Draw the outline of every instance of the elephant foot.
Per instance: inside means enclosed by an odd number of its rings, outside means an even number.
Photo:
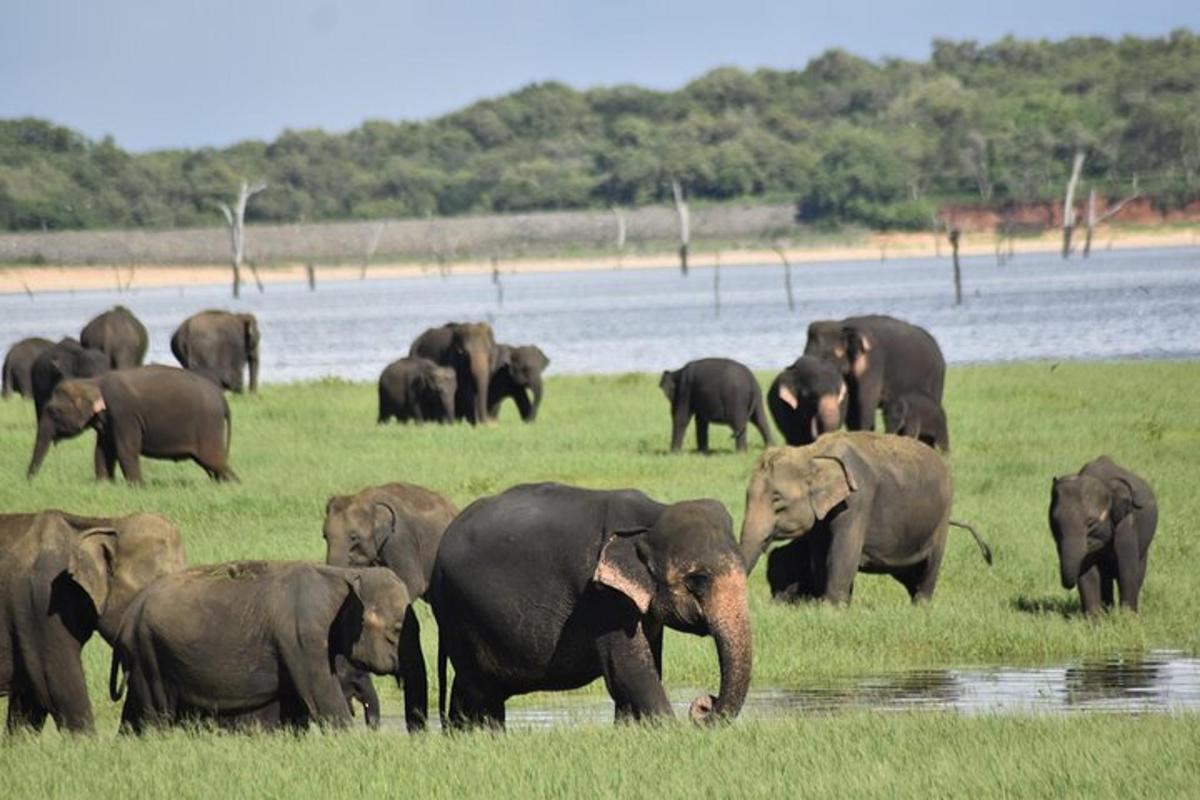
[[[714,695],[704,694],[695,698],[690,705],[689,710],[689,716],[693,723],[704,726],[712,723],[713,719],[712,712],[717,699]]]

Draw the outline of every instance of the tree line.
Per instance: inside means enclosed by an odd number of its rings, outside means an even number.
[[[670,202],[676,181],[692,202],[794,200],[800,222],[860,224],[879,229],[928,227],[936,207],[947,202],[972,202],[995,207],[1060,198],[1078,152],[1086,153],[1080,184],[1113,196],[1135,191],[1165,208],[1177,207],[1200,195],[1200,38],[1182,28],[1160,38],[1073,38],[1058,42],[1003,39],[992,44],[935,39],[929,61],[866,60],[833,48],[797,70],[717,68],[674,92],[627,85],[580,91],[556,82],[534,84],[426,122],[369,121],[346,133],[288,129],[271,142],[246,141],[227,147],[129,153],[109,137],[96,141],[47,121],[31,118],[0,120],[0,227],[10,230],[189,227],[215,224],[243,180],[264,180],[269,186],[246,211],[247,222],[298,222],[611,207]]]

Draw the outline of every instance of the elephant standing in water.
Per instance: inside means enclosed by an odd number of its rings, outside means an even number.
[[[455,667],[447,725],[504,725],[507,698],[534,691],[573,689],[603,676],[620,721],[673,715],[662,681],[662,640],[664,627],[715,639],[721,671],[719,696],[702,695],[691,705],[696,722],[738,715],[751,678],[752,645],[745,572],[732,535],[730,516],[716,500],[695,500],[665,506],[636,491],[596,491],[554,484],[520,485],[470,504],[447,528],[433,571],[429,597],[439,626],[439,706],[445,713],[445,658]]]
[[[808,326],[805,354],[826,360],[836,366],[843,376],[848,391],[846,425],[849,430],[874,430],[876,408],[905,394],[921,393],[941,404],[945,377],[945,362],[937,341],[923,328],[887,316],[873,315],[834,321],[815,321]]]
[[[802,356],[775,378],[768,391],[767,404],[771,414],[786,443],[792,446],[810,444],[822,434],[839,429],[844,422],[848,392],[845,382],[837,368],[833,364],[814,356]]]
[[[409,355],[426,358],[440,365],[453,368],[457,378],[455,414],[458,419],[467,419],[472,425],[488,422],[489,397],[488,390],[497,359],[497,347],[491,326],[486,323],[448,323],[443,326],[426,330],[411,345]]]
[[[417,422],[434,421],[441,423],[455,422],[455,398],[457,379],[453,369],[440,366],[426,358],[406,357],[392,362],[383,370],[378,381],[378,423],[384,423],[393,418],[401,422],[412,420]]]
[[[496,419],[502,399],[511,398],[517,406],[522,421],[535,422],[543,397],[543,385],[542,374],[551,361],[541,349],[535,346],[512,346],[498,343],[496,364],[488,387],[489,416]]]
[[[81,659],[82,649],[96,629],[108,643],[114,642],[122,615],[138,592],[160,576],[184,569],[185,553],[180,533],[168,519],[156,514],[139,513],[117,518],[91,518],[55,511],[0,515],[0,694],[8,694],[7,729],[41,729],[48,714],[60,729],[75,732],[91,732],[94,722]]]
[[[771,541],[803,538],[807,541],[808,571],[800,570],[791,581],[783,574],[771,586],[796,584],[796,595],[815,594],[832,603],[848,603],[857,572],[890,574],[905,587],[914,603],[932,598],[945,549],[949,524],[968,529],[975,537],[986,561],[991,564],[991,551],[970,526],[950,520],[953,488],[949,470],[936,452],[914,439],[863,432],[835,432],[821,437],[812,446],[772,449],[762,455],[748,485],[745,517],[741,534],[741,548],[748,574]]]
[[[124,306],[118,305],[94,318],[81,330],[80,341],[83,346],[101,351],[108,357],[112,369],[123,369],[142,365],[148,348],[148,333],[143,324]]]
[[[96,480],[113,479],[118,462],[128,483],[141,484],[140,455],[171,460],[191,459],[201,466],[214,481],[238,480],[227,460],[232,431],[228,404],[219,387],[197,375],[172,367],[153,365],[112,372],[95,379],[70,379],[58,384],[42,412],[27,478],[36,475],[51,444],[77,435],[90,426],[97,432],[94,460]]]
[[[235,313],[219,310],[207,310],[187,318],[171,336],[171,350],[183,368],[205,376],[225,389],[238,393],[243,392],[243,373],[248,367],[250,392],[257,392],[260,360],[260,333],[255,315],[247,313]]]
[[[36,416],[40,424],[43,409],[56,386],[64,379],[97,377],[110,371],[109,361],[105,354],[97,350],[83,347],[77,340],[67,337],[41,352],[34,361],[31,370],[31,379]]]
[[[671,404],[672,428],[671,451],[681,450],[687,426],[693,415],[696,420],[696,435],[698,450],[702,453],[708,452],[708,425],[712,422],[727,424],[733,429],[736,449],[741,452],[747,450],[747,425],[752,421],[768,447],[774,443],[763,405],[761,390],[752,372],[740,362],[722,358],[709,358],[688,362],[680,370],[662,372],[659,386]]]
[[[326,560],[329,565],[349,567],[383,566],[392,570],[404,583],[413,601],[426,597],[440,543],[446,529],[457,513],[455,506],[443,496],[422,487],[405,483],[390,483],[364,489],[353,495],[340,495],[329,498],[323,532],[327,549]],[[419,625],[416,615],[410,609],[404,624],[412,628],[414,668],[404,684],[407,727],[411,730],[424,729],[427,717],[427,679],[419,637]],[[355,681],[370,686],[370,678],[349,668],[341,677],[347,693]]]
[[[24,398],[33,398],[32,372],[33,364],[40,355],[55,344],[49,340],[37,337],[31,337],[19,341],[10,347],[4,359],[0,381],[0,396],[6,399],[14,392]]]
[[[1149,485],[1138,475],[1116,464],[1107,456],[1102,456],[1083,466],[1077,474],[1053,479],[1049,519],[1060,562],[1061,583],[1066,590],[1077,586],[1084,612],[1092,616],[1113,605],[1114,581],[1120,591],[1120,607],[1137,612],[1140,589],[1144,581],[1149,548],[1156,531],[1158,513],[1156,499]]]

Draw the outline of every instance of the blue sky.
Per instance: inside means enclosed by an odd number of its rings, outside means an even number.
[[[1073,35],[1160,36],[1179,26],[1200,30],[1200,3],[1195,0],[1091,0],[1008,0],[1004,2],[853,0],[822,2],[599,0],[456,1],[316,0],[88,0],[4,0],[0,15],[0,117],[35,115],[74,127],[95,138],[111,133],[122,146],[133,150],[227,144],[245,138],[271,139],[285,128],[349,129],[370,118],[423,119],[542,80],[557,79],[577,87],[631,83],[672,89],[716,66],[799,68],[823,50],[836,46],[866,57],[926,58],[933,37],[993,41],[1005,35],[1058,39]]]

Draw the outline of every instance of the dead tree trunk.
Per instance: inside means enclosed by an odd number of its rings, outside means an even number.
[[[233,297],[240,297],[241,267],[244,256],[244,218],[246,205],[249,199],[267,188],[267,184],[263,181],[256,182],[252,185],[243,180],[240,186],[237,200],[233,208],[224,203],[217,203],[225,218],[230,231],[231,249],[231,263],[233,274]],[[255,265],[250,265],[260,292],[263,288]]]
[[[688,205],[684,197],[682,188],[678,180],[672,179],[672,188],[676,210],[679,218],[680,234],[680,246],[679,251],[681,271],[685,277],[688,273],[688,254],[690,235],[690,222]]]
[[[490,259],[491,263],[491,271],[492,281],[496,288],[497,302],[497,306],[502,308],[504,299],[504,291],[501,279],[499,267],[499,260],[497,255],[493,254]]]
[[[1097,217],[1095,211],[1095,192],[1094,188],[1089,192],[1087,228],[1085,243],[1082,255],[1086,259],[1090,253],[1094,227],[1117,214],[1129,203],[1141,196],[1137,188],[1136,176],[1134,180],[1133,193],[1128,197],[1123,199],[1106,210],[1104,214]]]
[[[962,299],[961,276],[959,257],[959,247],[961,232],[957,227],[949,231],[948,237],[952,248],[953,272],[953,277],[955,296],[955,305],[961,305]]]
[[[380,222],[373,230],[365,250],[361,267],[360,280],[365,279],[370,261],[378,247],[383,233],[387,223]]]
[[[1084,150],[1077,150],[1074,155],[1072,169],[1065,195],[1063,214],[1063,235],[1062,258],[1067,259],[1071,252],[1071,242],[1075,219],[1074,198],[1081,171],[1085,158]]]
[[[616,245],[617,249],[617,264],[616,269],[621,270],[623,263],[623,257],[626,244],[627,233],[626,220],[623,209],[618,206],[613,206],[611,209],[616,219],[617,229]]]
[[[784,279],[785,289],[789,311],[794,313],[795,307],[791,276],[791,266],[786,254],[784,247],[780,242],[773,246],[773,249],[780,258],[784,266]]]

